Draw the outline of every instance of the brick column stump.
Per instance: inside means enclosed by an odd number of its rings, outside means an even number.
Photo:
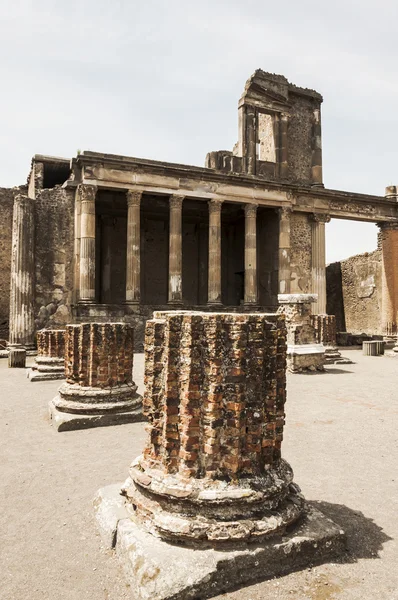
[[[265,578],[307,565],[313,560],[339,553],[344,546],[344,534],[320,513],[307,506],[298,486],[293,481],[292,467],[281,457],[286,393],[286,329],[284,315],[253,313],[244,314],[173,311],[156,313],[146,324],[144,412],[148,420],[147,439],[142,455],[134,460],[120,498],[120,488],[113,486],[100,490],[95,500],[95,508],[103,539],[110,547],[116,543],[116,550],[125,564],[134,598],[181,599],[207,597],[261,577]]]
[[[8,368],[26,368],[26,357],[27,353],[25,348],[20,345],[9,346],[8,357]]]
[[[325,346],[325,364],[352,364],[351,360],[343,357],[338,349],[337,344],[336,323],[336,319],[335,315],[319,314],[311,315],[311,322],[314,328],[316,342]]]
[[[65,330],[52,330],[44,329],[37,332],[37,355],[34,364],[27,374],[31,382],[47,380],[65,379]]]
[[[58,431],[62,431],[132,422],[142,419],[142,397],[137,394],[137,387],[133,380],[134,331],[131,325],[123,323],[86,323],[66,326],[65,351],[65,374],[66,382],[60,387],[57,395],[49,404],[50,416],[54,425]]]
[[[325,349],[322,343],[318,342],[315,335],[315,330],[311,318],[311,304],[317,300],[316,294],[278,294],[278,301],[280,305],[277,313],[285,314],[286,318],[288,347],[287,352],[287,367],[290,372],[295,373],[306,371],[323,371],[325,362]]]

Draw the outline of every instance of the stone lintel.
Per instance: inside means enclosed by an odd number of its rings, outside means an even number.
[[[127,519],[119,484],[100,489],[94,500],[95,513],[102,540],[107,548],[115,547],[124,569],[134,597],[140,600],[151,598],[158,600],[185,600],[196,597],[210,597],[248,583],[284,575],[293,571],[333,560],[345,552],[346,541],[345,532],[315,507],[307,505],[303,518],[284,535],[277,535],[264,542],[247,544],[243,543],[218,549],[211,546],[201,549],[170,544],[136,526],[132,519]]]

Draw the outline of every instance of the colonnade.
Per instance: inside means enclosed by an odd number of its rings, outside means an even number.
[[[97,186],[81,183],[78,187],[75,230],[76,234],[75,245],[75,284],[77,291],[77,300],[83,303],[96,303],[95,268],[95,205]],[[141,303],[140,276],[141,265],[140,224],[140,210],[143,191],[128,190],[126,194],[127,198],[127,246],[126,303],[136,305]],[[168,304],[177,306],[183,304],[182,289],[182,211],[184,196],[176,194],[169,197],[169,268],[168,279]],[[223,201],[218,199],[208,199],[209,221],[208,271],[208,304],[215,307],[222,304],[221,291],[221,215]],[[245,222],[244,257],[245,272],[244,281],[244,306],[254,307],[258,304],[257,259],[257,203],[245,203],[244,208]],[[286,249],[290,248],[289,227],[283,225],[286,221],[284,210],[280,211],[281,227],[280,237]],[[286,281],[291,280],[288,273],[289,263],[285,256],[281,272]]]

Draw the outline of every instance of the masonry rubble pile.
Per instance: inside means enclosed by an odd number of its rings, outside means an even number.
[[[58,431],[117,424],[140,420],[142,413],[142,399],[133,380],[134,332],[132,325],[121,323],[85,323],[66,326],[65,357],[65,374],[66,382],[60,386],[57,396],[49,404],[51,418]]]
[[[142,455],[134,460],[120,497],[120,486],[110,486],[99,491],[94,503],[103,540],[110,546],[116,544],[116,550],[123,562],[133,592],[138,598],[181,599],[206,596],[261,577],[270,577],[340,553],[344,544],[344,533],[318,511],[307,506],[298,486],[293,481],[292,468],[281,456],[286,394],[286,329],[284,315],[252,313],[246,314],[176,312],[156,312],[146,325],[144,411],[148,420],[147,439]]]

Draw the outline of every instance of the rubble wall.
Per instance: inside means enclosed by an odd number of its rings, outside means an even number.
[[[327,314],[335,314],[337,331],[344,331],[357,334],[362,333],[373,335],[381,333],[381,308],[382,296],[381,287],[382,259],[381,250],[377,248],[374,252],[353,256],[346,260],[328,265],[326,270],[327,288]]]

